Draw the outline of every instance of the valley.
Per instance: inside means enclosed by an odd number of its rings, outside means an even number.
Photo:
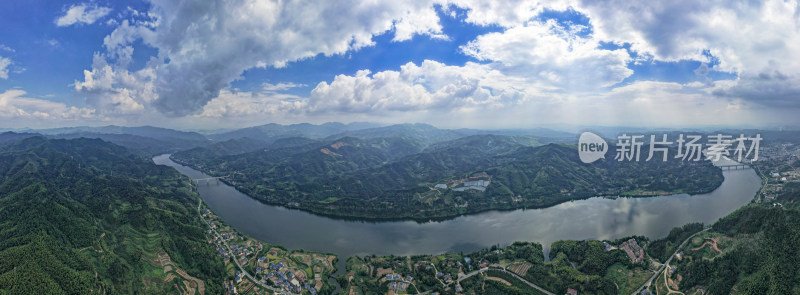
[[[686,193],[697,194],[712,192],[722,181],[722,172],[708,161],[684,162],[674,159],[668,161],[618,162],[610,152],[601,164],[585,164],[580,162],[574,145],[555,143],[566,140],[528,135],[462,134],[425,125],[392,125],[375,131],[350,134],[341,138],[314,139],[292,137],[251,145],[255,150],[238,154],[230,154],[230,140],[173,154],[171,159],[216,177],[252,197],[269,204],[297,208],[318,214],[338,217],[372,219],[410,219],[421,220],[440,219],[493,210],[506,210],[549,207],[563,202],[599,196],[654,196]],[[372,132],[396,137],[353,137],[360,134]]]
[[[628,293],[639,290],[723,293],[730,288],[746,288],[750,294],[769,292],[798,273],[790,269],[776,277],[764,271],[796,255],[786,244],[792,233],[795,208],[796,150],[791,142],[768,142],[762,160],[751,169],[721,171],[710,162],[684,163],[680,161],[629,163],[609,159],[588,165],[578,162],[575,149],[563,139],[526,134],[455,134],[416,125],[403,125],[394,137],[358,137],[336,133],[329,138],[281,137],[268,142],[247,137],[202,145],[149,159],[157,151],[121,141],[129,147],[77,136],[5,133],[0,138],[4,175],[0,233],[6,238],[0,252],[9,257],[26,251],[44,257],[37,267],[26,260],[5,259],[0,277],[0,291],[46,290],[50,293],[135,292],[200,294],[231,293],[363,294],[386,293],[495,294],[557,294],[574,291],[584,294]],[[281,201],[274,204],[248,192],[247,188],[276,192]],[[364,207],[355,214],[336,214],[348,202]],[[212,175],[172,162],[170,158],[191,161]],[[391,213],[417,210],[426,205],[428,212],[413,214]],[[272,181],[253,185],[253,174]],[[756,249],[776,249],[756,255]],[[447,140],[431,139],[449,133]],[[756,194],[758,203],[746,205]],[[376,201],[383,209],[369,209]],[[45,264],[59,267],[54,273]],[[760,182],[770,184],[759,191]]]

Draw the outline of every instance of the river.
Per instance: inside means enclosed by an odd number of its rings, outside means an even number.
[[[221,182],[209,181],[198,183],[198,192],[211,209],[230,225],[242,232],[260,240],[292,249],[304,249],[340,255],[340,272],[348,256],[365,254],[388,255],[436,254],[452,251],[470,252],[496,244],[506,245],[516,241],[534,241],[543,244],[547,255],[551,243],[559,240],[614,239],[632,235],[642,235],[652,238],[665,237],[672,228],[693,222],[712,223],[751,201],[761,185],[761,180],[752,169],[725,171],[723,184],[711,193],[691,196],[684,194],[644,198],[593,198],[568,202],[547,208],[509,211],[491,211],[434,222],[397,221],[381,222],[342,220],[315,215],[302,211],[264,204]],[[201,172],[178,164],[169,159],[169,154],[153,157],[155,163],[169,166],[194,179],[210,177]]]

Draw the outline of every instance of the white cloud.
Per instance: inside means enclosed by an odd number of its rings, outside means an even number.
[[[404,64],[399,71],[384,71],[372,74],[367,70],[359,71],[355,76],[339,75],[330,83],[321,82],[312,90],[308,107],[309,112],[333,112],[356,113],[398,111],[411,111],[427,109],[446,110],[480,107],[489,108],[515,103],[525,98],[525,93],[516,85],[523,85],[521,79],[505,76],[485,65],[469,63],[462,67],[445,65],[435,61],[427,60],[418,66],[413,63]]]
[[[495,24],[509,29],[505,34],[518,29],[545,10],[563,11],[568,8],[574,9],[587,16],[592,27],[592,40],[621,44],[630,44],[630,48],[642,58],[669,62],[683,60],[693,60],[715,64],[711,70],[735,73],[740,77],[731,83],[741,85],[715,91],[716,95],[731,98],[742,98],[770,106],[799,106],[796,76],[800,75],[800,0],[739,1],[714,0],[710,1],[631,1],[615,0],[593,1],[586,0],[544,1],[513,0],[500,3],[476,0],[451,0],[452,4],[467,9],[467,21],[482,25]],[[620,75],[619,68],[607,68],[611,82]]]
[[[18,89],[10,89],[0,93],[0,119],[27,119],[60,120],[81,120],[94,118],[94,110],[92,109],[75,107],[52,101],[34,98],[25,97],[26,92]]]
[[[716,68],[726,71],[747,71],[760,70],[775,61],[789,63],[795,66],[800,65],[800,61],[788,58],[800,51],[800,30],[798,30],[798,2],[777,0],[763,1],[672,1],[668,2],[636,1],[613,1],[594,1],[581,4],[581,8],[589,17],[599,39],[631,43],[634,50],[650,53],[658,60],[679,60],[684,59],[707,60],[702,54],[702,50],[709,50],[711,54],[720,59],[720,65]]]
[[[100,7],[94,4],[82,3],[81,4],[73,5],[66,10],[63,15],[59,17],[55,20],[55,24],[60,27],[69,26],[78,23],[89,24],[93,24],[94,22],[110,13],[113,9],[106,7]]]
[[[96,108],[101,113],[106,114],[129,115],[141,114],[153,100],[155,96],[153,81],[153,70],[147,67],[141,70],[133,72],[115,68],[106,61],[105,57],[99,54],[95,54],[91,72],[84,69],[84,81],[75,81],[74,86],[75,90],[85,95],[88,104]],[[125,55],[117,58],[121,60],[129,60],[133,50],[129,46],[127,50],[118,51]]]
[[[551,85],[569,91],[576,91],[614,85],[633,74],[626,64],[632,59],[625,49],[611,50],[599,49],[599,43],[593,38],[581,37],[571,28],[562,27],[553,21],[543,22],[532,21],[523,26],[513,27],[502,32],[485,34],[461,47],[464,53],[483,61],[492,61],[494,67],[505,73],[523,77],[529,77],[532,83],[541,83],[547,86]]]
[[[704,51],[709,53],[720,62],[712,70],[736,73],[740,77],[734,82],[741,84],[724,90],[720,89],[714,93],[727,97],[739,97],[767,105],[800,106],[797,84],[800,73],[800,4],[797,0],[740,1],[610,1],[587,1],[580,5],[580,10],[589,16],[597,37],[602,40],[631,43],[633,50],[651,55],[657,60],[671,61],[688,59],[692,60],[709,61]]]
[[[189,116],[195,118],[228,118],[235,121],[243,118],[264,117],[308,121],[321,117],[328,117],[332,120],[341,120],[341,115],[346,113],[348,118],[362,118],[366,120],[408,118],[404,113],[424,114],[430,111],[443,114],[497,109],[514,106],[536,97],[535,89],[526,89],[515,86],[522,85],[522,79],[506,76],[488,66],[474,63],[469,63],[462,67],[445,65],[435,61],[426,60],[419,65],[409,63],[401,67],[399,71],[385,71],[372,73],[367,70],[359,71],[355,76],[339,75],[331,83],[321,82],[312,91],[308,98],[274,92],[296,86],[290,83],[265,84],[260,92],[246,92],[223,89],[218,97],[210,101],[200,114]]]
[[[266,83],[262,84],[262,89],[265,91],[282,91],[287,90],[293,88],[304,87],[308,85],[302,84],[298,84],[291,82],[280,82],[276,84]]]
[[[267,92],[262,93],[254,92],[233,92],[229,90],[222,90],[219,96],[212,100],[204,106],[203,111],[199,114],[193,116],[203,118],[209,117],[214,118],[231,118],[256,115],[270,115],[293,112],[300,112],[305,105],[307,103],[295,96],[283,94],[279,94]]]
[[[366,114],[373,120],[403,120],[428,122],[450,127],[501,128],[505,127],[536,126],[544,124],[578,124],[620,126],[683,127],[695,125],[707,125],[728,124],[732,126],[743,126],[757,122],[776,122],[776,118],[766,111],[740,99],[719,97],[709,94],[714,90],[703,83],[680,84],[671,82],[639,81],[605,91],[586,93],[541,92],[541,87],[532,86],[520,77],[505,75],[488,65],[469,63],[463,67],[449,66],[433,61],[426,61],[418,66],[412,63],[404,65],[400,71],[385,71],[372,74],[368,71],[362,71],[353,76],[339,75],[330,84],[322,82],[312,92],[307,105],[300,106],[303,110],[300,114],[312,117],[318,114]]]
[[[319,3],[262,1],[248,0],[236,2],[222,1],[193,1],[153,0],[148,15],[152,20],[147,25],[124,22],[103,41],[112,58],[115,51],[140,38],[147,44],[158,49],[158,61],[147,65],[153,70],[156,99],[152,105],[166,114],[180,116],[197,112],[247,69],[266,66],[283,67],[289,63],[321,54],[327,56],[339,54],[373,45],[372,37],[393,30],[398,42],[420,34],[444,38],[431,1],[353,1],[349,3],[324,1]],[[113,71],[126,71],[126,67],[112,67]]]
[[[9,67],[12,63],[10,59],[0,56],[0,79],[8,79]]]
[[[468,10],[466,20],[467,22],[480,25],[498,25],[507,28],[518,26],[524,24],[540,14],[545,10],[563,11],[575,5],[575,1],[565,0],[519,0],[497,1],[473,0],[448,0],[447,3]]]
[[[392,41],[399,42],[409,40],[416,35],[427,35],[432,38],[439,39],[448,40],[448,37],[442,33],[442,28],[439,22],[439,18],[435,10],[431,9],[417,9],[413,11],[410,10],[398,20],[394,23],[395,35]]]
[[[191,118],[231,118],[239,116],[278,116],[283,113],[306,118],[331,114],[389,114],[400,118],[402,113],[442,117],[491,110],[532,120],[561,120],[553,114],[569,114],[573,120],[589,120],[600,113],[594,110],[633,112],[632,117],[645,121],[677,119],[698,123],[700,118],[679,116],[679,108],[697,109],[706,112],[742,112],[742,108],[758,108],[752,102],[775,106],[797,106],[800,81],[800,31],[798,1],[778,1],[734,3],[718,0],[702,2],[606,1],[596,2],[515,0],[503,2],[470,0],[310,2],[152,0],[149,12],[129,10],[126,17],[104,40],[105,53],[98,54],[82,81],[75,81],[75,89],[86,95],[88,104],[103,114],[142,114],[157,110],[167,115]],[[418,35],[446,39],[434,8],[439,3],[447,13],[454,7],[466,9],[466,23],[499,26],[502,31],[481,35],[461,47],[463,53],[483,62],[455,66],[429,60],[420,64],[408,63],[398,69],[376,72],[365,69],[354,75],[337,75],[333,81],[318,83],[307,97],[290,96],[278,92],[307,86],[286,82],[267,84],[252,92],[240,92],[229,87],[244,71],[257,67],[284,67],[303,59],[343,54],[373,45],[373,36],[393,33],[393,42],[403,42]],[[712,66],[697,72],[702,77],[709,77],[709,71],[726,71],[739,74],[736,80],[686,84],[640,81],[621,86],[617,85],[634,73],[627,65],[633,60],[627,49],[603,50],[600,43],[631,44],[629,51],[657,61],[698,60]],[[573,9],[588,16],[591,33],[580,32],[584,27],[537,19],[543,11]],[[129,69],[134,41],[140,40],[159,51],[142,69]],[[634,107],[664,111],[635,111]],[[617,108],[603,107],[607,103],[621,106]]]
[[[386,71],[375,73],[362,72],[356,75],[340,75],[332,83],[320,83],[310,98],[264,92],[242,92],[223,90],[219,96],[207,104],[201,113],[181,118],[167,119],[196,129],[200,123],[215,128],[258,124],[268,121],[286,123],[340,121],[369,121],[391,123],[424,122],[451,128],[513,128],[539,126],[547,124],[667,127],[681,128],[702,125],[722,125],[751,127],[763,124],[787,124],[784,119],[792,115],[793,111],[759,107],[746,100],[709,95],[714,90],[703,83],[680,84],[671,82],[640,81],[615,88],[609,91],[586,95],[535,93],[536,89],[514,89],[504,84],[522,85],[512,77],[504,76],[483,65],[473,64],[467,69],[443,65],[432,61],[427,61],[420,65],[407,64],[399,71]],[[489,91],[483,100],[454,95],[454,89],[470,89],[462,93]],[[506,90],[502,93],[495,93],[495,89]]]
[[[58,40],[54,39],[50,39],[46,41],[48,45],[52,47],[53,48],[60,48],[61,46],[60,42]]]
[[[682,84],[671,82],[647,81],[638,81],[631,84],[616,88],[606,93],[599,94],[595,97],[586,97],[584,102],[575,106],[582,112],[585,119],[607,125],[664,126],[684,127],[689,126],[710,125],[745,126],[751,127],[763,124],[775,124],[781,122],[781,116],[777,112],[762,108],[747,101],[739,98],[725,98],[708,94],[714,88],[702,83],[692,83]]]
[[[146,93],[156,109],[168,115],[181,116],[204,111],[203,107],[246,70],[255,67],[283,67],[294,61],[315,56],[340,54],[374,44],[371,37],[393,30],[395,42],[405,41],[416,35],[426,35],[432,38],[445,38],[432,1],[403,2],[399,1],[367,2],[354,1],[349,4],[323,2],[314,4],[302,2],[243,1],[238,3],[208,1],[204,2],[154,0],[145,25],[124,21],[103,41],[108,53],[103,57],[112,60],[129,55],[120,51],[139,38],[159,50],[159,57],[148,64],[148,80],[136,84],[154,89],[152,93],[113,84],[105,90],[116,94],[116,102],[101,105],[99,101],[89,100],[102,111],[107,107],[128,106],[132,109],[141,110],[136,103],[123,104],[122,101],[135,102],[147,108],[137,95]],[[631,74],[625,63],[630,58],[625,50],[599,50],[597,41],[590,38],[578,38],[571,32],[552,23],[527,22],[546,8],[569,8],[568,2],[534,4],[524,1],[513,3],[515,8],[536,5],[528,10],[508,9],[502,5],[465,1],[441,2],[446,9],[450,4],[469,9],[467,21],[482,24],[497,23],[509,28],[504,32],[483,36],[464,47],[466,53],[493,63],[490,67],[481,67],[483,71],[506,76],[508,88],[489,88],[476,84],[451,84],[462,89],[449,93],[442,89],[430,90],[404,82],[412,87],[393,89],[375,86],[372,93],[399,91],[413,96],[412,101],[393,95],[382,98],[364,98],[364,103],[374,102],[376,106],[354,105],[342,95],[320,100],[321,85],[311,94],[309,108],[324,109],[325,103],[335,101],[344,109],[363,111],[373,107],[391,109],[417,109],[452,104],[499,100],[497,93],[504,91],[518,96],[519,88],[540,88],[534,92],[560,89],[602,87],[613,85]],[[111,76],[127,75],[127,62],[107,62],[101,63],[106,69],[93,68],[89,73],[111,72]],[[341,76],[326,89],[335,95],[348,82],[346,76]],[[385,71],[366,78],[376,80],[393,79],[394,71]],[[497,44],[518,48],[532,49],[518,56]],[[538,55],[539,49],[551,51],[548,56]],[[435,70],[439,68],[422,64],[423,70]],[[75,87],[86,93],[92,87]],[[455,67],[452,72],[471,70]],[[448,94],[458,96],[445,99]],[[358,81],[363,77],[350,77]]]
[[[16,51],[12,48],[3,44],[0,44],[0,50],[1,50],[13,53]]]

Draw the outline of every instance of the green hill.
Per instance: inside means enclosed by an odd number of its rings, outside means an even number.
[[[196,212],[197,198],[186,179],[173,169],[156,165],[147,159],[130,153],[124,148],[96,139],[57,140],[34,137],[0,148],[0,266],[0,294],[60,294],[179,293],[185,290],[180,277],[168,283],[164,271],[158,260],[158,254],[167,255],[175,265],[205,283],[206,294],[218,294],[222,292],[223,265],[212,246],[205,241],[205,231]]]
[[[680,193],[698,194],[711,191],[722,182],[722,173],[709,162],[684,162],[674,159],[667,161],[620,162],[613,159],[614,153],[610,152],[605,160],[590,164],[580,163],[575,146],[550,144],[539,146],[538,139],[524,136],[474,135],[443,142],[429,143],[411,136],[384,138],[360,138],[346,137],[321,143],[310,141],[304,145],[288,148],[268,149],[237,155],[205,157],[194,152],[184,152],[173,155],[173,159],[217,176],[226,176],[225,180],[254,198],[273,204],[296,206],[317,213],[338,216],[369,218],[411,218],[420,219],[448,217],[494,209],[509,209],[551,206],[565,201],[603,195],[647,196]],[[478,180],[483,180],[480,187],[466,187]],[[641,152],[647,156],[646,146]]]

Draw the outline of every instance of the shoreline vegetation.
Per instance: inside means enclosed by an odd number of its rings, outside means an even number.
[[[618,162],[609,156],[599,164],[585,164],[578,162],[574,146],[552,144],[534,147],[513,146],[481,164],[438,170],[442,155],[429,153],[413,154],[392,162],[358,168],[359,164],[351,164],[344,156],[363,157],[364,151],[358,150],[338,156],[331,156],[316,147],[342,145],[340,140],[333,144],[317,145],[298,155],[294,152],[267,150],[219,158],[193,158],[191,151],[170,155],[170,159],[177,163],[205,173],[265,204],[300,210],[314,214],[337,219],[367,221],[391,221],[412,220],[418,222],[440,221],[490,211],[506,211],[547,208],[566,202],[597,197],[654,197],[681,194],[695,195],[709,193],[719,187],[724,179],[721,169],[707,161],[693,162],[668,161],[664,162]],[[286,163],[288,156],[319,157],[324,166],[303,170],[309,163]],[[470,179],[483,179],[488,184],[478,189],[463,189],[463,183]],[[355,170],[339,171],[329,167],[337,165],[356,166]],[[277,169],[290,169],[287,177],[275,176]],[[421,175],[435,175],[436,181],[425,181]],[[278,159],[263,160],[264,154],[276,154]],[[378,169],[389,169],[386,174]],[[397,175],[390,178],[381,174]],[[456,157],[452,153],[446,157]]]
[[[224,282],[225,290],[232,293],[236,292],[244,294],[251,292],[257,293],[266,291],[279,292],[322,294],[330,294],[339,286],[331,286],[329,279],[337,270],[338,256],[332,253],[324,253],[298,249],[290,250],[283,246],[270,244],[265,241],[261,241],[240,232],[226,223],[214,213],[212,209],[207,206],[198,195],[200,199],[197,210],[202,220],[208,227],[207,236],[208,242],[214,246],[225,264],[226,274]]]
[[[301,250],[289,251],[285,248],[261,242],[235,231],[205,208],[190,179],[173,168],[153,163],[150,158],[135,154],[120,146],[97,139],[46,139],[42,137],[33,137],[0,146],[0,171],[6,171],[0,178],[0,294],[222,294],[236,286],[256,291],[268,285],[277,290],[304,290],[308,293],[331,294],[336,287],[328,278],[336,271],[337,255]],[[234,264],[240,264],[260,282],[258,288],[248,279],[238,279]],[[232,246],[224,251],[220,244],[222,240]],[[270,263],[282,265],[269,271]],[[299,281],[287,280],[284,276],[296,277]]]
[[[281,275],[305,278],[321,295],[333,292],[327,276],[336,273],[336,255],[284,248],[254,240],[229,227],[198,202],[198,195],[186,177],[174,169],[157,165],[119,146],[98,140],[84,139],[63,140],[34,137],[0,147],[0,164],[7,172],[0,187],[3,193],[0,203],[0,236],[4,238],[0,244],[0,294],[29,293],[76,293],[133,292],[140,290],[158,293],[179,292],[215,294],[235,285],[255,291],[255,284],[239,280],[231,259],[222,264],[217,243],[208,226],[216,221],[215,229],[238,233],[225,242],[237,243],[239,264],[265,284],[287,282]],[[661,292],[672,290],[725,294],[734,289],[749,295],[800,291],[800,269],[792,262],[800,259],[800,209],[797,205],[796,167],[800,161],[793,161],[768,177],[784,188],[779,194],[762,197],[769,202],[749,204],[722,218],[709,228],[696,223],[673,229],[667,237],[655,241],[645,237],[632,237],[611,241],[559,241],[552,243],[549,262],[543,258],[541,243],[516,242],[504,247],[498,245],[468,253],[404,256],[356,256],[347,258],[345,271],[336,280],[346,292],[414,292],[439,291],[443,294],[471,291],[487,294],[526,294],[543,290],[560,294],[573,289],[582,294],[628,292],[653,282],[649,290]],[[285,269],[267,272],[270,263],[284,262]],[[705,165],[698,172],[722,173]],[[761,169],[773,166],[765,163]]]
[[[717,189],[719,185],[704,191],[700,191],[689,193],[682,192],[651,194],[628,194],[612,196],[607,195],[589,196],[582,198],[570,199],[557,202],[550,205],[534,207],[519,207],[503,208],[499,207],[495,208],[479,209],[458,214],[424,218],[406,217],[383,217],[342,215],[332,214],[325,211],[314,211],[310,209],[297,206],[288,205],[284,203],[274,203],[258,198],[253,197],[238,189],[240,188],[222,179],[218,180],[253,199],[267,205],[274,206],[278,206],[290,210],[296,210],[336,220],[351,221],[376,222],[413,221],[418,223],[437,222],[451,220],[459,217],[490,212],[507,212],[519,210],[528,210],[545,209],[565,203],[590,199],[595,198],[615,199],[620,198],[646,198],[661,197],[684,194],[692,196],[710,193]],[[187,164],[174,161],[178,164],[187,166],[195,170],[195,167],[188,166]]]
[[[562,240],[552,243],[549,262],[542,258],[542,245],[534,242],[516,242],[504,247],[497,245],[468,253],[460,252],[406,256],[387,255],[383,256],[367,255],[347,258],[346,272],[338,277],[340,285],[350,294],[376,294],[437,292],[443,294],[568,294],[573,290],[580,294],[638,294],[644,290],[660,294],[679,292],[687,294],[728,294],[734,291],[743,294],[794,294],[800,291],[800,268],[794,263],[799,258],[800,209],[795,202],[784,199],[789,205],[747,204],[709,226],[698,223],[692,223],[672,229],[666,237],[654,240],[643,236],[633,236],[612,240]],[[797,198],[794,194],[785,198]],[[779,268],[780,272],[770,271]]]

